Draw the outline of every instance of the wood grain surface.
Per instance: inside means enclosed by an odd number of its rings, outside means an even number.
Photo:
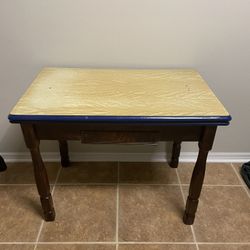
[[[95,69],[59,68],[44,68],[38,75],[26,92],[20,99],[10,114],[13,115],[46,115],[85,116],[228,116],[229,114],[199,74],[194,70],[161,70]]]

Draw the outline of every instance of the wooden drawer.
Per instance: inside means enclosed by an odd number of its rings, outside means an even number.
[[[159,132],[151,131],[144,132],[136,131],[82,131],[81,134],[81,142],[84,143],[108,144],[115,143],[154,143],[160,140],[160,134]]]

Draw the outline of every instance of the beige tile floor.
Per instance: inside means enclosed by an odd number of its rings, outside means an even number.
[[[208,164],[204,185],[194,226],[183,225],[182,216],[193,164],[183,162],[177,169],[172,169],[165,163],[130,163],[86,162],[84,163],[72,163],[69,168],[61,168],[59,163],[46,163],[56,210],[56,220],[52,222],[44,222],[37,192],[33,177],[32,163],[9,163],[7,172],[0,172],[0,249],[37,250],[71,249],[76,250],[145,250],[190,250],[194,249],[205,250],[245,250],[250,249],[250,192],[241,179],[239,173],[239,168],[242,164],[219,163]]]

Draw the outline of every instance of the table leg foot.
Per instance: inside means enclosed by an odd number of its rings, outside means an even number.
[[[53,201],[51,195],[50,195],[46,197],[40,197],[40,200],[43,208],[44,216],[45,221],[54,221],[55,219],[55,212],[53,204]]]
[[[188,225],[192,225],[194,222],[195,217],[187,214],[185,213],[184,212],[183,220],[184,224]]]
[[[172,168],[177,168],[179,163],[179,159],[181,148],[181,142],[174,142],[173,144],[172,151],[172,155],[171,159],[169,163],[169,166]]]
[[[69,167],[70,163],[68,151],[68,145],[66,140],[59,140],[59,145],[61,160],[61,166],[64,167]]]
[[[188,225],[192,225],[194,221],[195,217],[195,214],[198,206],[199,200],[197,199],[193,199],[189,196],[188,196],[186,205],[186,209],[184,213],[183,220],[184,224]]]

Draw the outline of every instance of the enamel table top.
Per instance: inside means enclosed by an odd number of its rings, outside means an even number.
[[[165,122],[218,123],[218,125],[227,125],[231,118],[226,110],[199,74],[194,70],[167,70],[169,69],[153,70],[103,69],[52,68],[44,68],[38,75],[25,93],[20,99],[10,113],[9,118],[11,122],[34,121],[126,121],[144,121]]]

